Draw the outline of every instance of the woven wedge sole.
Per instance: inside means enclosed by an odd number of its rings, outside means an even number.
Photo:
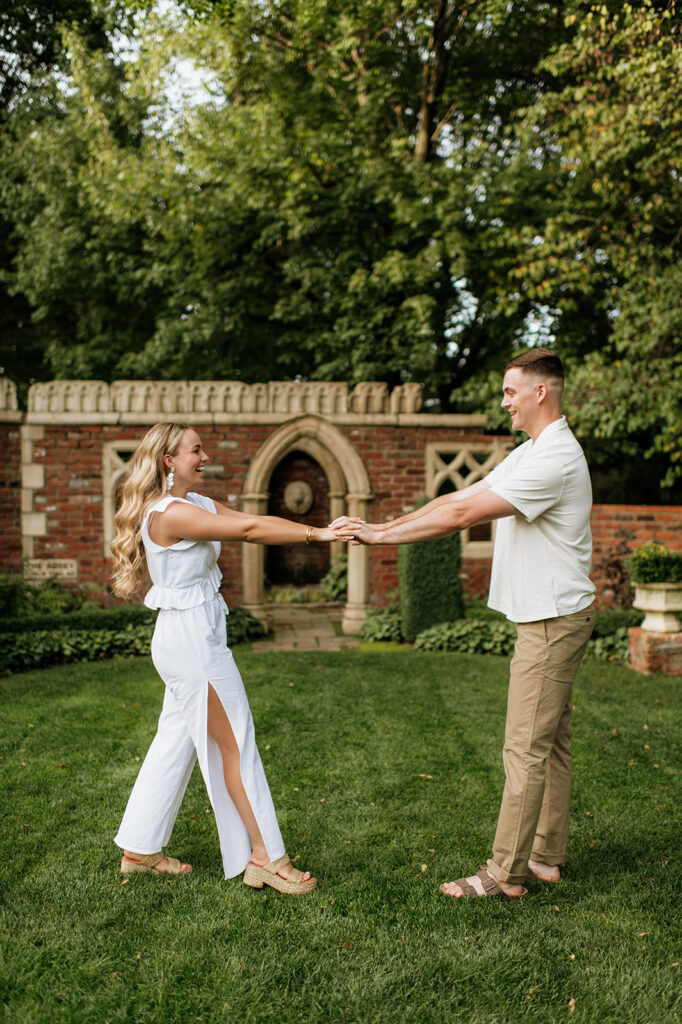
[[[251,862],[247,865],[243,877],[244,884],[255,889],[262,889],[265,884],[282,893],[295,895],[302,894],[312,891],[317,887],[317,879],[303,879],[303,873],[293,867],[288,878],[282,877],[276,873],[291,862],[287,855],[262,867]]]

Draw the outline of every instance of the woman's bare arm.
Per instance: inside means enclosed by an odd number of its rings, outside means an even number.
[[[235,511],[222,505],[217,515],[183,502],[172,502],[163,513],[156,513],[150,528],[153,532],[152,539],[162,546],[169,546],[182,539],[197,540],[227,541],[231,540],[275,545],[280,544],[305,542],[309,530],[310,542],[326,542],[337,539],[335,531],[330,528],[311,527],[274,516],[262,516]]]

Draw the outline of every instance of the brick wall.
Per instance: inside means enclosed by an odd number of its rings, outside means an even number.
[[[46,514],[47,534],[33,539],[34,559],[78,558],[78,582],[104,594],[111,568],[102,541],[102,442],[130,442],[140,439],[147,427],[133,423],[124,425],[100,424],[81,425],[45,424],[43,438],[33,444],[32,462],[44,466],[44,486],[33,489],[33,511]],[[372,520],[381,521],[401,515],[423,496],[425,485],[425,446],[429,441],[451,444],[490,440],[481,430],[423,426],[338,426],[349,438],[367,467],[373,496],[370,512]],[[595,505],[592,518],[594,541],[593,577],[598,587],[600,603],[620,603],[626,585],[618,575],[625,553],[653,538],[682,553],[682,506],[629,506]],[[206,493],[238,506],[248,465],[275,428],[271,425],[238,424],[198,427],[212,462],[206,481]],[[0,469],[0,563],[4,571],[21,571],[20,423],[0,421],[4,457]],[[385,605],[397,589],[397,548],[373,548],[370,553],[370,602]],[[242,587],[241,544],[225,544],[221,560],[228,603],[240,604]],[[462,563],[464,591],[469,596],[486,597],[491,563],[485,558],[465,558]]]
[[[446,443],[454,448],[458,445],[489,440],[487,434],[468,431],[459,434],[455,431],[424,427],[408,428],[358,428],[350,430],[348,434],[368,469],[374,497],[370,512],[373,521],[380,522],[397,517],[412,509],[425,495],[425,446],[430,442]],[[370,555],[370,602],[379,605],[388,603],[398,588],[397,561],[397,549],[392,547],[372,548]],[[472,586],[465,581],[468,594],[475,585],[482,588],[489,573],[489,560],[474,560],[471,570]]]
[[[591,521],[593,536],[593,556],[591,577],[597,588],[597,605],[602,607],[628,605],[632,596],[630,587],[624,572],[623,561],[629,551],[653,540],[663,544],[671,550],[682,554],[682,506],[666,506],[606,505],[602,504],[593,506]],[[372,549],[371,555],[372,600],[378,604],[387,603],[386,594],[398,586],[397,567],[397,552],[387,549]],[[483,599],[487,598],[490,580],[491,559],[463,558],[462,563],[462,584],[465,597]]]
[[[671,550],[682,554],[682,506],[608,505],[601,504],[593,506],[592,515],[593,550],[592,577],[597,587],[598,601],[604,605],[620,605],[630,597],[630,588],[623,572],[623,560],[629,552],[642,545],[653,540],[663,544]]]

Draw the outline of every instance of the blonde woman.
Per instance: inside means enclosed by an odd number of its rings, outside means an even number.
[[[271,516],[258,516],[237,512],[197,492],[208,460],[196,430],[184,424],[154,425],[135,452],[123,487],[112,550],[114,558],[113,588],[117,596],[128,597],[142,584],[145,561],[153,584],[144,604],[159,611],[151,648],[153,663],[167,687],[157,732],[136,780],[115,843],[124,850],[120,871],[178,875],[190,872],[192,866],[163,855],[196,758],[200,765],[217,824],[225,876],[232,877],[244,871],[243,883],[259,889],[265,884],[285,893],[299,894],[314,890],[317,880],[290,865],[256,743],[253,722],[242,680],[226,641],[226,606],[219,592],[221,574],[217,564],[221,541],[242,541],[269,544],[334,540],[333,529],[318,529]]]

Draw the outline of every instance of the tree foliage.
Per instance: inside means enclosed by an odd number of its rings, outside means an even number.
[[[664,460],[669,482],[679,467],[679,309],[670,299],[679,283],[679,23],[672,3],[590,5],[529,0],[442,0],[404,5],[392,0],[348,4],[337,0],[188,0],[176,14],[139,0],[135,49],[115,57],[68,29],[69,76],[42,80],[16,101],[1,150],[0,212],[11,221],[15,257],[6,284],[30,314],[45,372],[62,376],[264,379],[294,377],[348,380],[421,381],[433,408],[469,410],[490,407],[490,376],[522,342],[554,343],[571,367],[571,414],[581,433],[641,445]],[[176,70],[180,59],[191,60],[203,78],[203,90],[180,100]]]
[[[543,131],[554,139],[560,157],[554,168],[563,202],[547,219],[541,239],[531,239],[516,275],[527,293],[570,315],[582,295],[600,292],[611,325],[598,346],[567,346],[572,378],[572,414],[580,432],[590,437],[642,437],[646,454],[662,452],[668,464],[666,484],[682,471],[682,303],[682,184],[679,177],[682,131],[680,108],[682,72],[682,41],[673,3],[657,10],[651,2],[626,4],[612,16],[605,7],[592,8],[582,20],[572,41],[558,48],[544,63],[556,76],[570,82],[562,89],[545,93],[527,115],[524,131]]]

